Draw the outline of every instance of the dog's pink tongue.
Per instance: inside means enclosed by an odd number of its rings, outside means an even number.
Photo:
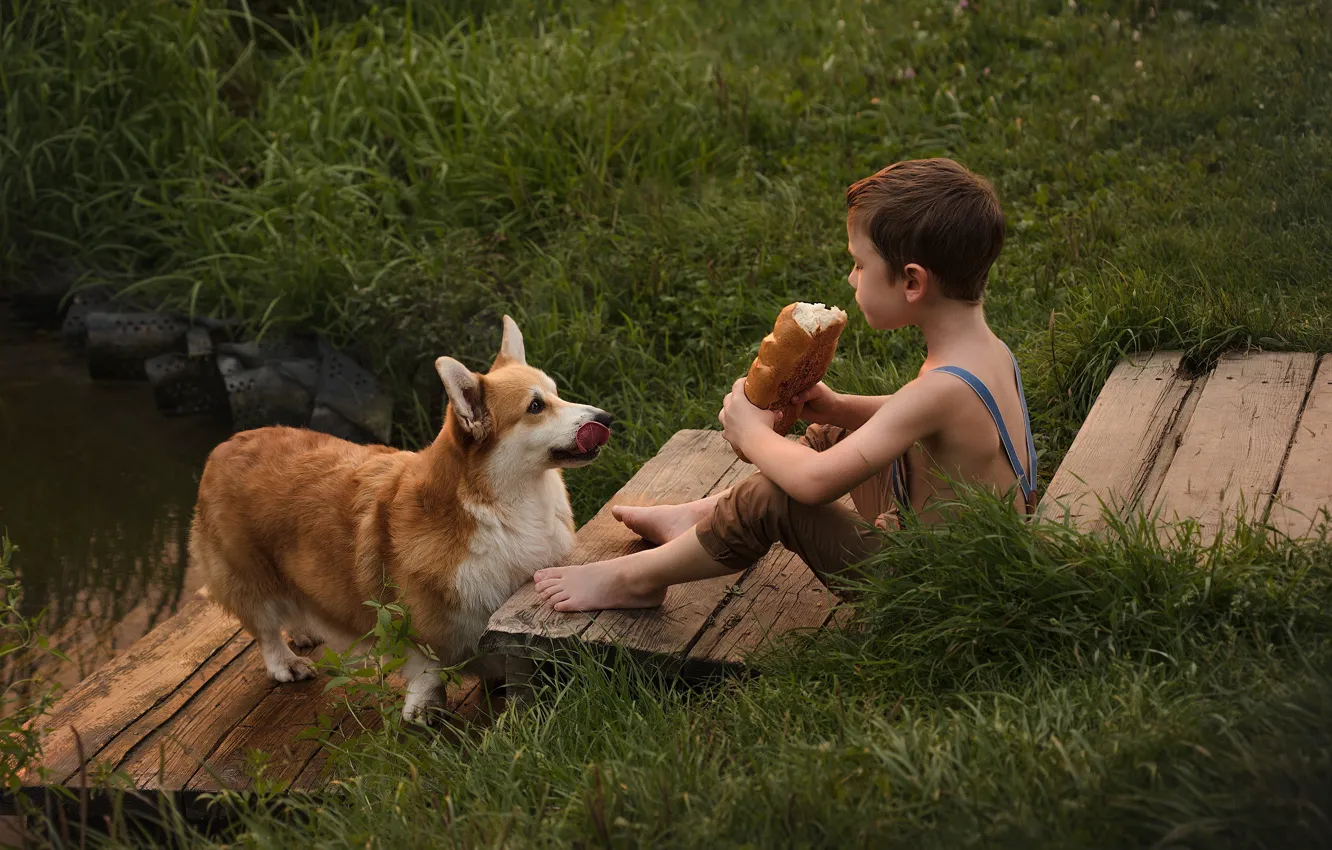
[[[610,429],[599,422],[589,422],[581,426],[576,435],[576,444],[579,452],[586,452],[606,444],[610,437]]]

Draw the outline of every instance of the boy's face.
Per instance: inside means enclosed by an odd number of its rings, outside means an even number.
[[[882,330],[891,330],[905,326],[905,302],[902,284],[891,281],[890,270],[886,262],[878,253],[867,233],[853,223],[852,217],[848,216],[847,222],[848,240],[848,249],[853,261],[853,266],[847,280],[855,291],[855,300],[871,328]]]

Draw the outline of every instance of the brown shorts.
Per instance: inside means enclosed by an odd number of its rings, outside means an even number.
[[[801,557],[825,585],[829,576],[841,573],[876,552],[882,546],[882,531],[900,528],[900,515],[889,472],[884,470],[859,485],[850,494],[855,508],[854,512],[840,501],[822,505],[808,505],[794,500],[763,474],[757,472],[725,493],[710,515],[695,525],[696,535],[707,553],[725,567],[740,572],[764,556],[776,541]],[[799,441],[818,451],[826,450],[851,432],[839,427],[812,424]]]

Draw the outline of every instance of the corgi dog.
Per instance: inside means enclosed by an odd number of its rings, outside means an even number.
[[[403,717],[423,723],[428,709],[444,704],[444,686],[438,670],[473,659],[490,615],[539,569],[561,564],[573,545],[574,523],[562,471],[593,463],[610,436],[612,416],[599,408],[563,401],[549,376],[526,363],[523,339],[515,322],[505,315],[500,352],[485,375],[474,373],[452,357],[440,357],[435,364],[449,400],[442,427],[432,445],[414,453],[380,445],[360,445],[307,429],[271,426],[237,433],[211,451],[202,474],[190,532],[189,556],[200,566],[210,599],[235,616],[258,643],[269,674],[280,683],[313,677],[313,664],[290,649],[281,634],[285,628],[298,649],[328,640],[351,641],[375,627],[375,613],[366,600],[399,601],[409,609],[414,629],[435,658],[413,650],[401,670],[408,682]]]

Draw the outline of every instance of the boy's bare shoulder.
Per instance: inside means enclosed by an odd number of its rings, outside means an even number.
[[[968,385],[945,373],[936,371],[926,371],[910,381],[890,397],[885,407],[891,406],[902,412],[911,410],[928,419],[938,418],[941,422],[959,406],[967,402],[972,391]]]
[[[876,467],[891,460],[916,441],[930,438],[953,424],[971,392],[967,385],[944,373],[925,373],[904,385],[887,399],[875,414],[847,441],[861,450],[861,454]]]

